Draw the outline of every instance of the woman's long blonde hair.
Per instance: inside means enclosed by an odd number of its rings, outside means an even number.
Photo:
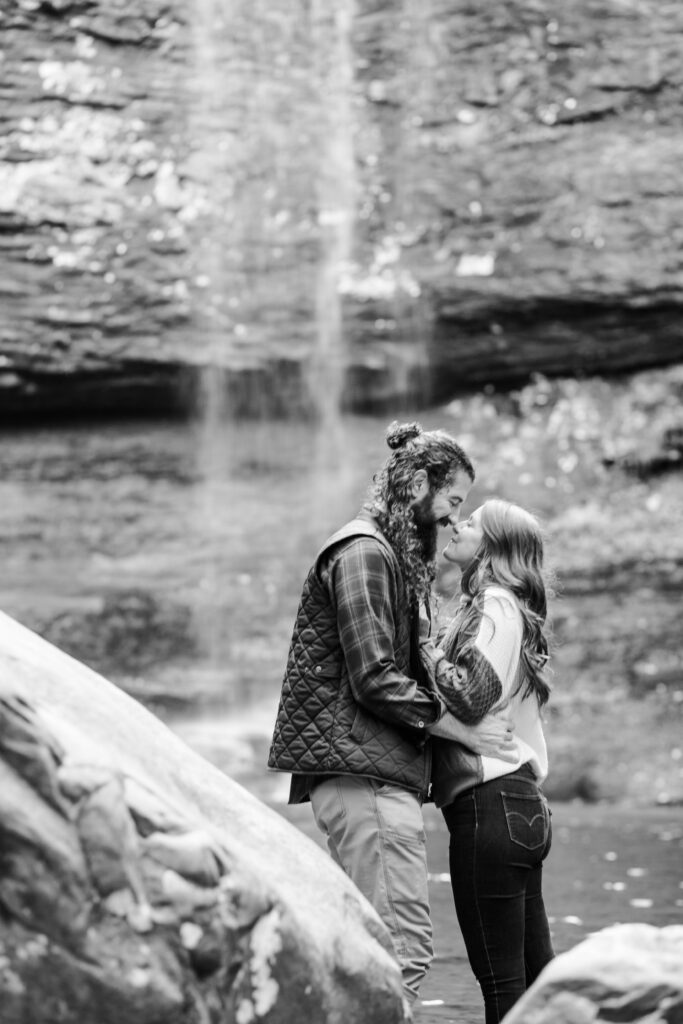
[[[472,601],[459,622],[459,635],[469,635],[475,618],[480,615],[486,586],[494,584],[509,590],[517,599],[523,619],[523,632],[520,656],[520,688],[524,687],[524,697],[534,692],[540,704],[545,704],[549,697],[547,605],[549,587],[543,565],[544,549],[540,524],[534,516],[518,505],[498,499],[490,499],[481,506],[482,541],[473,559],[465,569],[461,579],[462,593]]]

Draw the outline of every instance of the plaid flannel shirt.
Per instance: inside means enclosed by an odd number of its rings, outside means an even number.
[[[438,697],[424,688],[398,664],[396,650],[398,616],[409,614],[396,589],[395,578],[386,555],[373,539],[358,536],[333,551],[320,575],[336,606],[340,640],[346,662],[352,694],[357,703],[376,717],[394,725],[427,736],[427,728],[441,716],[442,708]]]

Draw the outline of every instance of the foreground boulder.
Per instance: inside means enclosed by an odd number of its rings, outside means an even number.
[[[346,877],[314,843],[193,752],[147,711],[109,682],[0,613],[0,1002],[4,1024],[219,1024],[307,1022],[394,1024],[403,1020],[400,973],[390,953],[390,938],[375,914]]]
[[[505,1024],[586,1024],[598,1020],[628,1022],[632,1024],[672,1024],[683,1019],[683,926],[675,925],[660,929],[646,924],[628,924],[609,927],[591,937],[552,962],[529,991],[505,1018]]]

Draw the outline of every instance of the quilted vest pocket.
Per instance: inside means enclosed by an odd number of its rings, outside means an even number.
[[[520,794],[500,791],[503,803],[509,836],[512,842],[529,850],[536,850],[544,846],[548,839],[550,824],[550,816],[547,802],[541,793]]]
[[[376,724],[373,728],[373,721],[365,710],[357,706],[350,733],[352,740],[358,744],[362,744],[371,739],[378,731]]]

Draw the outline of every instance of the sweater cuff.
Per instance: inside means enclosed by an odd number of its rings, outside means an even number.
[[[432,640],[424,641],[420,645],[420,657],[422,666],[426,674],[433,691],[437,689],[438,675],[439,664],[445,659],[445,652],[440,648],[435,646]]]

